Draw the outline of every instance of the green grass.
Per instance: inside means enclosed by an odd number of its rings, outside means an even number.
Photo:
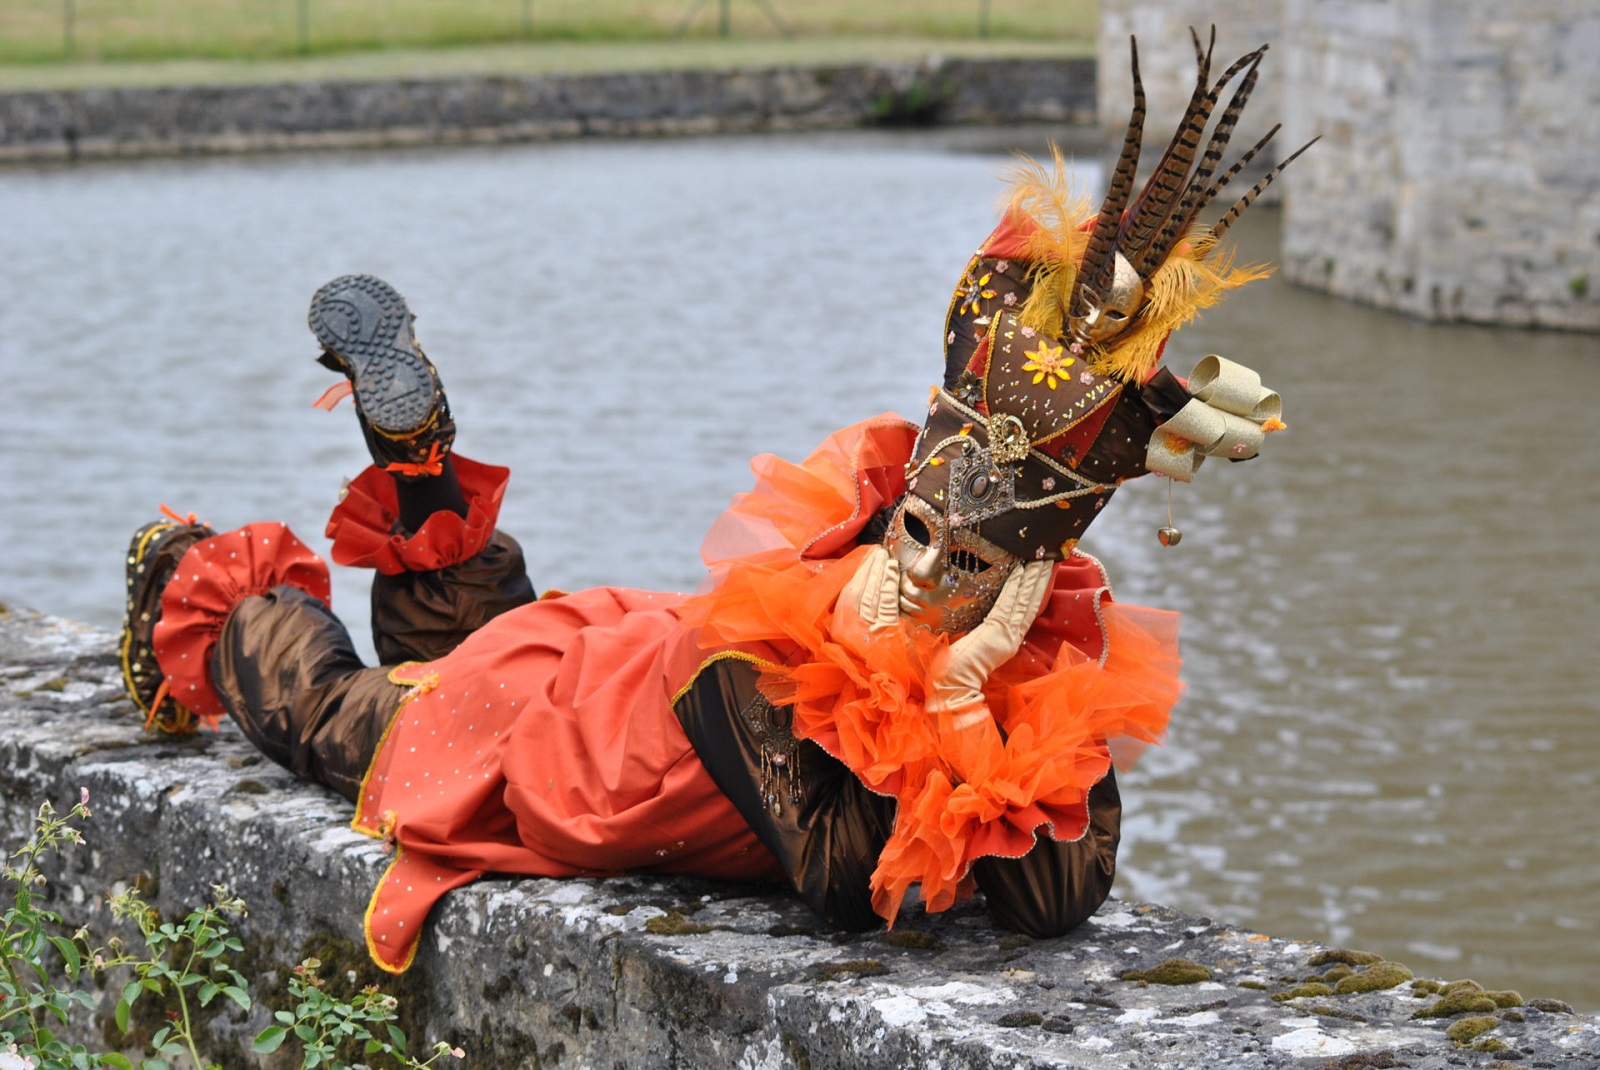
[[[584,43],[560,42],[372,50],[297,58],[251,59],[186,59],[104,62],[0,64],[0,91],[184,85],[254,84],[313,81],[352,81],[469,76],[645,70],[751,68],[919,59],[934,54],[965,57],[1053,57],[1093,54],[1092,42],[1039,42],[992,38],[961,41],[920,37],[818,37],[787,40],[731,38]]]
[[[1092,49],[1097,23],[1096,0],[703,0],[692,19],[693,0],[3,0],[0,4],[0,66],[47,66],[164,61],[267,61],[397,50],[422,51],[517,44],[551,51],[561,45],[614,46],[655,42],[665,47],[781,45],[819,47],[836,40],[910,40],[990,47],[1052,44],[1057,48]],[[771,9],[794,36],[787,41],[767,14]],[[729,37],[719,36],[724,9],[729,17]]]

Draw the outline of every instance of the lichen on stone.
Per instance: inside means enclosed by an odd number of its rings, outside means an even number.
[[[1477,1016],[1456,1021],[1445,1030],[1446,1036],[1459,1047],[1465,1047],[1482,1034],[1494,1029],[1500,1024],[1497,1018],[1490,1016]]]
[[[1353,994],[1392,989],[1413,978],[1413,972],[1402,964],[1389,961],[1380,961],[1339,980],[1335,987],[1337,994]]]
[[[1150,969],[1125,971],[1120,978],[1125,981],[1135,981],[1150,984],[1175,985],[1193,984],[1211,979],[1212,973],[1210,969],[1190,960],[1179,958],[1170,958]]]

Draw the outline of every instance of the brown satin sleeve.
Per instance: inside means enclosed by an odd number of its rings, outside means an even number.
[[[802,899],[828,926],[858,931],[882,924],[872,909],[868,880],[894,824],[895,800],[870,793],[848,769],[810,741],[796,741],[788,730],[791,714],[788,707],[773,707],[756,690],[757,670],[747,662],[726,658],[706,665],[673,707],[702,764],[770,852],[778,859]]]
[[[985,894],[992,919],[1002,928],[1040,938],[1057,937],[1078,927],[1094,913],[1110,894],[1115,875],[1117,849],[1120,838],[1121,802],[1112,770],[1088,795],[1090,826],[1080,840],[1063,844],[1042,835],[1032,850],[1020,859],[982,858],[972,868],[979,887]]]

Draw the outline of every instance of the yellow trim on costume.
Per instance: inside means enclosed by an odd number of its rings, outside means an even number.
[[[945,325],[944,335],[947,340],[961,295],[959,282],[957,287],[953,290],[944,321]],[[962,281],[971,276],[983,256],[984,250],[980,249],[969,260],[962,274]],[[948,366],[949,349],[951,344],[948,340],[944,342],[943,351],[944,363]]]
[[[379,881],[370,899],[363,918],[364,939],[371,959],[380,969],[392,974],[401,974],[410,968],[417,953],[420,943],[420,933],[412,941],[402,963],[393,967],[380,956],[373,937],[371,920],[378,903],[379,896],[394,868],[401,861],[402,849],[397,843],[395,850],[395,856]]]
[[[119,658],[125,689],[137,708],[142,712],[148,714],[150,710],[131,685],[132,674],[129,658],[133,637],[133,628],[124,626],[119,646]],[[147,531],[132,554],[136,560],[143,557],[146,549],[152,539],[158,535],[173,529],[176,524],[152,524],[152,530]],[[156,666],[156,672],[160,672],[159,661]]]
[[[356,811],[350,825],[353,830],[372,838],[383,839],[382,833],[364,824],[368,819],[365,810],[368,784],[378,759],[399,719],[399,714],[410,701],[438,686],[440,679],[437,673],[412,674],[418,678],[409,678],[406,673],[429,663],[411,661],[403,663],[390,670],[386,678],[392,683],[410,688],[401,699],[385,727],[360,783],[356,804]]]
[[[715,654],[708,658],[697,668],[688,681],[671,699],[670,705],[674,707],[693,687],[700,677],[711,665],[722,660],[733,659],[743,661],[761,668],[777,668],[778,663],[738,650],[727,650]]]

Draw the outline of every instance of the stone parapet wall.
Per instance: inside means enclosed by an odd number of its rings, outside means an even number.
[[[1412,1017],[1439,1004],[1440,996],[1413,988],[1399,964],[1368,963],[1347,951],[1254,934],[1154,905],[1109,901],[1084,927],[1062,939],[1031,941],[992,928],[978,902],[933,918],[910,911],[892,933],[829,933],[793,898],[767,887],[680,879],[486,880],[449,894],[431,916],[416,964],[400,978],[381,974],[366,960],[361,931],[362,908],[388,861],[380,843],[349,830],[350,804],[267,763],[231,728],[177,742],[146,737],[121,689],[111,636],[48,616],[0,607],[0,834],[8,851],[24,837],[40,801],[65,809],[87,787],[95,816],[84,827],[87,845],[70,849],[47,892],[70,926],[88,924],[104,938],[104,892],[137,881],[168,918],[180,917],[225,885],[251,908],[235,925],[256,1006],[248,1014],[219,998],[202,1017],[201,1048],[228,1069],[297,1064],[247,1055],[249,1040],[285,1002],[286,977],[296,963],[314,954],[334,993],[374,981],[401,999],[402,1024],[414,1038],[460,1044],[472,1070],[579,1067],[823,1070],[941,1067],[945,1070],[1104,1070],[1217,1067],[1243,1070],[1380,1067],[1520,1066],[1584,1069],[1600,1065],[1600,1022],[1551,999],[1501,997],[1445,1017]],[[122,1036],[111,1021],[111,995],[74,1032],[99,1050]],[[1480,1032],[1462,1048],[1446,1032],[1471,1016]],[[144,1030],[162,1014],[146,1007]],[[126,978],[109,976],[112,994]]]
[[[1600,6],[1586,0],[1386,0],[1287,0],[1290,47],[1291,125],[1325,136],[1297,165],[1285,222],[1284,270],[1298,283],[1424,318],[1510,325],[1600,330]]]
[[[1218,23],[1218,54],[1224,62],[1264,41],[1272,44],[1257,92],[1234,140],[1237,151],[1279,118],[1286,124],[1274,160],[1318,134],[1324,138],[1274,185],[1285,202],[1283,270],[1298,284],[1431,320],[1600,331],[1600,4],[1579,0],[1243,0],[1224,9],[1194,0],[1104,0],[1102,13],[1099,123],[1109,132],[1121,131],[1130,103],[1126,36],[1136,33],[1151,110],[1147,130],[1165,138],[1192,85],[1194,65],[1187,27]]]
[[[1203,0],[1102,0],[1097,73],[1099,123],[1106,137],[1119,140],[1127,124],[1132,103],[1129,37],[1137,37],[1142,80],[1147,94],[1147,168],[1158,156],[1166,138],[1170,137],[1195,85],[1196,64],[1189,28],[1199,33],[1203,45],[1209,42],[1213,24],[1217,33],[1213,58],[1213,79],[1234,60],[1265,43],[1271,47],[1251,100],[1233,138],[1235,157],[1282,119],[1285,58],[1283,51],[1283,0],[1231,0],[1226,6]],[[1279,134],[1284,146],[1293,141],[1294,130]]]
[[[470,78],[386,82],[84,90],[0,93],[0,162],[295,149],[528,140],[600,135],[658,135],[839,128],[888,123],[1092,122],[1094,107],[1094,60],[948,60],[910,64],[725,71],[692,71]]]

